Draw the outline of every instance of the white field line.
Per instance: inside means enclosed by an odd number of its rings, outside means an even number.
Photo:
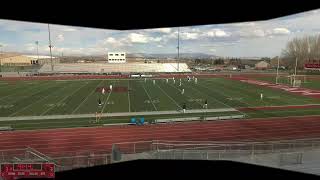
[[[227,107],[234,108],[230,106],[216,99],[216,101],[217,101],[226,106]],[[203,86],[199,84],[198,85],[211,91],[212,90],[206,87],[207,86]],[[249,107],[250,105],[248,103],[240,101],[241,100],[236,100],[240,102],[240,103],[244,103],[248,105]],[[239,113],[244,114],[245,116],[249,116],[245,113],[240,111],[237,112],[241,112]],[[228,97],[223,94],[219,92],[217,93],[220,94],[225,97]],[[199,92],[203,93],[200,91],[199,91]],[[205,93],[205,94],[209,95],[206,93]],[[216,90],[215,92],[217,92]]]
[[[10,116],[8,117],[13,116],[18,113],[28,108],[33,105],[46,99],[52,95],[52,94],[49,93],[48,95],[40,99],[39,100],[29,104],[30,105],[26,106],[23,108],[9,115]],[[55,91],[55,93],[60,91],[70,86],[69,84],[69,86],[65,86],[57,91]]]
[[[15,95],[21,93],[21,92],[22,91],[17,91],[19,92],[16,92],[12,94],[10,94],[6,96],[0,98],[1,102],[2,101],[4,100],[1,100],[7,97]],[[36,86],[35,87],[24,89],[22,92],[29,91],[34,90],[32,89],[40,88],[38,87],[40,86]],[[41,86],[44,84],[48,84],[46,83],[44,83],[40,85]],[[15,100],[14,102],[10,102],[12,103],[16,102]],[[30,96],[33,95],[32,93]]]
[[[105,108],[109,98],[112,93],[112,90],[110,90],[110,92],[107,97],[104,103],[103,108],[102,108],[100,113],[104,113],[103,112]],[[112,83],[111,82],[111,84],[112,84]]]
[[[92,92],[88,95],[87,96],[77,107],[73,110],[71,114],[73,114],[80,108],[83,103],[87,101],[88,97],[92,95],[100,84],[104,81],[102,80],[96,87],[96,88],[92,90]]]
[[[55,104],[58,104],[62,102],[66,99],[74,94],[78,91],[83,87],[87,85],[88,84],[83,84],[85,85],[81,86],[70,94],[66,96],[62,99]],[[53,108],[55,107],[53,106],[47,109],[47,110],[40,114],[40,116],[42,116],[52,109]]]
[[[152,104],[155,110],[157,111],[157,109],[154,103],[153,103],[151,98],[149,94],[145,88],[144,85],[139,84],[143,87],[143,88],[148,97]]]
[[[172,102],[174,102],[178,107],[182,109],[182,107],[172,98],[157,84],[156,85],[168,98],[172,100]]]
[[[181,92],[182,90],[179,89],[171,84],[169,85]],[[183,94],[183,96],[187,97],[187,98],[191,99],[191,97]],[[202,104],[197,101],[195,102],[202,106]]]
[[[90,118],[95,117],[95,114],[91,113],[89,114],[80,114],[54,115],[34,116],[24,116],[4,117],[0,117],[0,121],[19,121],[38,120],[59,119],[64,119],[85,118]],[[175,114],[179,114],[182,112],[174,111],[148,111],[146,112],[129,112],[109,113],[102,113],[102,117],[107,117],[105,116],[112,117],[119,117],[137,115],[160,115]],[[212,113],[219,112],[237,112],[239,111],[233,108],[220,108],[218,109],[205,109],[207,110],[201,109],[194,109],[187,111],[186,110],[186,114],[191,113],[189,114],[195,113],[212,112]]]

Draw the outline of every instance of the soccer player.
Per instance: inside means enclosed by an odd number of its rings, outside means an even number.
[[[190,81],[190,77],[188,75],[187,80],[188,78],[188,83]]]
[[[204,108],[207,109],[207,103],[208,105],[207,100],[208,99],[206,99],[204,104]]]
[[[175,80],[173,80],[174,85],[175,84]]]
[[[153,80],[153,84],[155,85],[155,80]]]
[[[112,85],[109,86],[110,90],[111,92],[112,90]]]
[[[168,83],[168,79],[166,79],[166,83]]]
[[[195,78],[195,84],[197,84],[197,78]]]
[[[98,105],[101,106],[102,104],[100,97],[98,100]]]
[[[181,80],[179,86],[183,85],[181,83],[181,82]]]
[[[184,89],[182,89],[181,93],[183,96],[184,92]]]
[[[186,104],[184,102],[183,107],[183,113],[187,112],[186,111]]]
[[[260,97],[262,101],[263,99],[263,94],[261,92]]]
[[[105,93],[105,89],[103,87],[102,92],[103,96]]]

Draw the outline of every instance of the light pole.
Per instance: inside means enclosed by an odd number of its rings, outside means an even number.
[[[180,44],[180,27],[178,27],[178,44],[177,48],[178,58],[178,65],[177,63],[178,69],[178,73],[179,71],[179,58],[180,54],[179,56]]]
[[[293,84],[295,87],[296,80],[297,68],[298,58],[297,53],[297,49],[295,45],[294,49],[296,58],[295,63],[295,68],[294,79]]]
[[[49,39],[49,44],[50,54],[51,66],[51,70],[53,73],[53,63],[52,56],[52,52],[51,48],[53,47],[51,44],[51,38],[50,31],[50,27],[48,23],[48,27]]]
[[[2,57],[0,59],[0,72],[2,72]],[[1,53],[1,57],[2,55],[3,57],[2,47],[4,46],[0,44],[1,52],[0,50]]]
[[[38,48],[39,42],[37,41],[35,41],[35,43],[37,47],[37,61],[39,64],[39,57]]]
[[[277,72],[276,79],[276,84],[278,84],[278,78],[279,64],[280,64],[279,61],[280,59],[278,55],[278,62],[277,66],[277,70],[276,74]]]

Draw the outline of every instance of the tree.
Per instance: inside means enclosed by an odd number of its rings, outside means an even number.
[[[310,60],[319,60],[320,58],[320,35],[316,35],[314,36],[307,36],[300,38],[297,37],[288,42],[285,49],[282,51],[282,55],[283,63],[290,68],[294,68],[295,66],[295,61],[297,57],[298,63],[297,69],[301,69],[303,68],[305,63]]]

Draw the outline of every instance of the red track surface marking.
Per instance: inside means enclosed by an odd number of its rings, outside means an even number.
[[[314,90],[305,88],[297,87],[292,87],[288,85],[278,84],[274,84],[270,82],[260,81],[262,80],[256,80],[251,78],[247,78],[242,76],[237,76],[239,77],[234,77],[230,78],[230,79],[243,82],[244,83],[252,84],[254,85],[261,86],[278,90],[280,90],[306,97],[320,98],[320,91],[318,90]]]
[[[267,119],[243,120],[230,121],[194,122],[188,123],[155,125],[137,126],[122,126],[110,127],[88,128],[62,129],[31,131],[3,132],[0,136],[0,150],[30,147],[34,148],[45,154],[52,156],[57,156],[66,155],[71,153],[98,152],[110,152],[113,143],[136,141],[161,140],[194,141],[254,141],[283,140],[309,138],[320,138],[320,116],[313,116],[311,117],[277,118]]]

